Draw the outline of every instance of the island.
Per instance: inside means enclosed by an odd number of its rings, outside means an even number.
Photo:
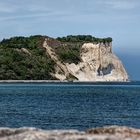
[[[112,37],[102,38],[97,38],[90,35],[71,35],[64,37],[53,38],[51,37],[39,35],[27,37],[14,37],[7,39],[3,39],[0,43],[0,80],[38,80],[61,81],[76,81],[80,82],[84,81],[88,82],[88,81],[92,82],[104,81],[102,82],[111,81],[115,81],[125,82],[129,80],[128,75],[122,63],[117,56],[113,53],[112,46]]]

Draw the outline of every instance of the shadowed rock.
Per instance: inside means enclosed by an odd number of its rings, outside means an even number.
[[[46,54],[48,54],[53,61],[54,61],[56,65],[54,74],[52,74],[55,78],[61,80],[61,81],[65,80],[69,80],[71,74],[74,77],[73,80],[84,81],[128,81],[128,75],[122,63],[119,59],[112,51],[112,44],[106,44],[106,45],[102,43],[95,44],[93,43],[85,43],[81,46],[80,53],[80,60],[78,64],[75,64],[75,62],[69,63],[60,62],[59,57],[52,47],[48,45],[48,39],[45,39],[43,46],[46,50]]]

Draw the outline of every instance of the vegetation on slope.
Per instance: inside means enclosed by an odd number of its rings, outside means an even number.
[[[40,46],[42,42],[43,38],[42,36],[31,36],[31,37],[24,38],[26,37],[15,37],[10,39],[4,40],[0,43],[0,80],[6,80],[10,79],[19,80],[25,79],[23,80],[31,80],[29,79],[35,80],[39,79],[40,80],[48,79],[52,79],[52,77],[49,73],[54,71],[54,63],[45,53],[45,49]],[[24,51],[22,51],[22,48],[28,49],[29,53],[27,53]]]
[[[81,47],[83,43],[93,42],[94,43],[99,43],[103,42],[104,43],[108,43],[112,42],[112,38],[108,37],[109,38],[97,38],[90,35],[68,35],[70,36],[62,37],[58,37],[57,40],[60,41],[66,45],[62,45],[58,47],[59,46],[55,47],[54,47],[56,52],[60,58],[63,62],[72,63],[78,63],[80,60],[80,47]]]
[[[15,80],[49,80],[53,79],[51,73],[54,73],[54,68],[55,64],[51,58],[46,54],[45,50],[42,46],[42,44],[46,36],[41,36],[37,35],[39,36],[21,37],[14,37],[9,39],[5,39],[0,42],[0,80],[10,80],[8,79]],[[60,37],[56,39],[50,38],[49,46],[51,46],[55,51],[61,61],[67,63],[78,63],[80,60],[80,48],[83,43],[88,42],[92,42],[97,43],[102,42],[106,43],[107,42],[112,42],[112,38],[107,38],[101,39],[93,37],[89,35],[80,35],[74,36],[70,35],[70,36],[60,38]]]
[[[80,49],[81,45],[77,43],[66,43],[68,44],[63,44],[60,46],[56,46],[52,47],[55,51],[55,52],[58,56],[61,61],[67,63],[75,63],[77,64],[80,60]]]

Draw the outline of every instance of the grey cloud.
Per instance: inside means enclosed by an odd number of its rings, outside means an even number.
[[[16,11],[17,9],[17,7],[13,5],[8,4],[10,3],[5,3],[1,2],[0,5],[0,13],[12,13]]]
[[[139,0],[99,0],[98,2],[103,5],[103,4],[109,7],[110,8],[121,10],[128,10],[133,9],[137,7],[139,2],[137,1]]]

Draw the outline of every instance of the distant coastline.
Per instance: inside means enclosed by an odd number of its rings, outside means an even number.
[[[57,80],[0,80],[0,83],[86,83],[99,84],[97,83],[102,84],[109,84],[110,83],[112,84],[115,83],[113,84],[118,83],[125,83],[136,82],[138,81],[71,81],[63,80],[65,81]]]

